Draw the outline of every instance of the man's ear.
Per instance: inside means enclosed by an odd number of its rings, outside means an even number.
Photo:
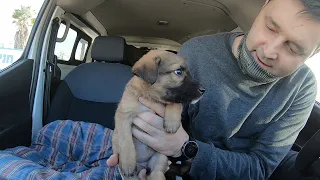
[[[148,56],[144,56],[138,61],[136,63],[133,67],[132,69],[132,73],[137,76],[144,80],[146,82],[150,84],[154,84],[156,81],[158,77],[158,71],[161,60],[161,58],[157,56],[152,59],[149,59]]]

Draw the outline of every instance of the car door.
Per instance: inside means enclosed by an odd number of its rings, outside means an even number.
[[[29,146],[31,141],[32,123],[32,107],[34,96],[35,88],[37,81],[37,76],[39,68],[39,63],[43,39],[46,29],[41,27],[47,23],[49,19],[47,19],[53,11],[49,7],[52,3],[48,0],[43,1],[21,1],[21,4],[7,2],[1,5],[2,9],[8,9],[12,11],[12,14],[1,14],[2,29],[3,33],[0,37],[0,150],[21,145]]]
[[[292,148],[296,151],[300,151],[301,149],[305,144],[320,128],[320,103],[316,101],[309,118],[306,125],[305,126],[300,133],[298,137],[295,142],[295,144]],[[316,145],[314,146],[318,146],[320,145]]]

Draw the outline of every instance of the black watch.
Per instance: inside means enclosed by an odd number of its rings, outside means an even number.
[[[196,139],[190,138],[189,140],[184,143],[181,150],[182,154],[178,159],[178,160],[183,161],[190,159],[193,159],[196,155],[198,151],[198,145],[196,141],[194,140]]]

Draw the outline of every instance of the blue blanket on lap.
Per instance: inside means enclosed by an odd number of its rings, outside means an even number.
[[[65,121],[57,120],[43,127],[37,136],[32,141],[32,145],[29,147],[25,147],[21,146],[0,151],[0,179],[91,179],[105,179],[116,180],[121,179],[121,177],[117,167],[108,167],[106,163],[107,159],[112,155],[112,135],[113,131],[98,124],[66,120]]]

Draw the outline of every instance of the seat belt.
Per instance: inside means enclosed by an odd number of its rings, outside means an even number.
[[[53,19],[50,37],[49,42],[47,58],[45,73],[45,85],[44,100],[43,119],[43,120],[47,118],[48,112],[50,105],[51,102],[50,97],[50,93],[51,83],[52,77],[55,76],[55,71],[57,64],[57,57],[54,53],[56,43],[58,32],[60,25],[60,20],[57,16],[55,19]]]

